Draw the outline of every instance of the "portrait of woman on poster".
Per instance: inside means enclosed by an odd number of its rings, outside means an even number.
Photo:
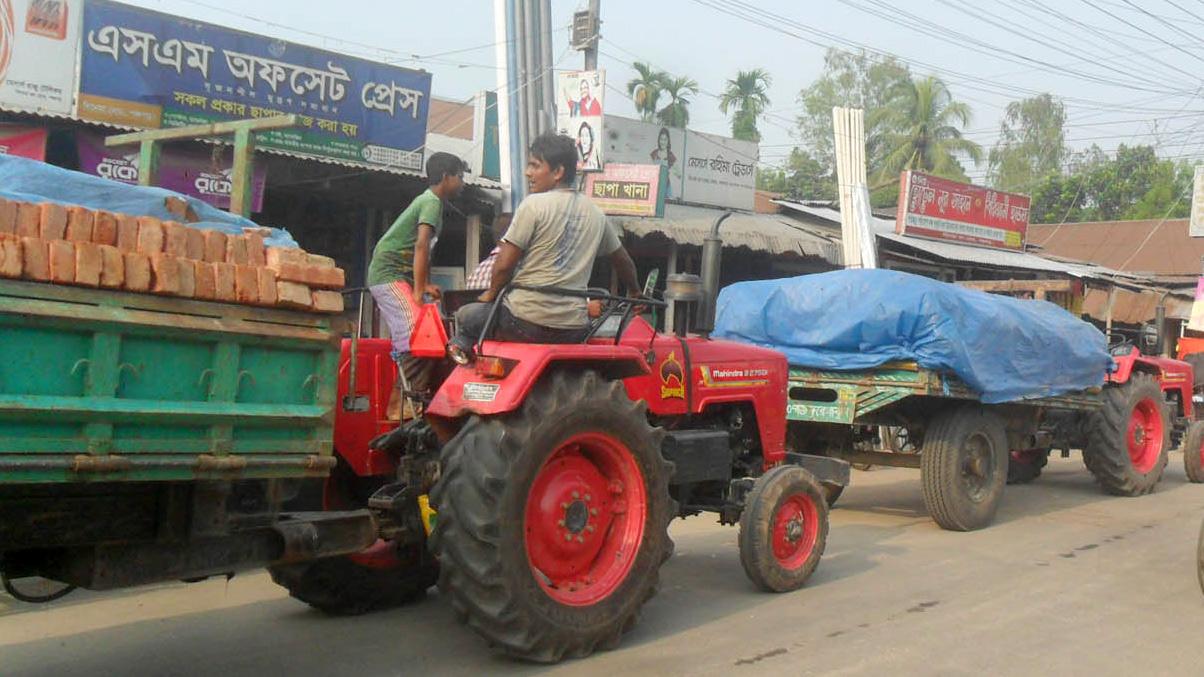
[[[650,155],[651,159],[656,163],[667,167],[671,170],[676,163],[676,157],[672,151],[671,145],[671,137],[668,128],[661,128],[658,137],[657,148],[652,151]],[[672,181],[666,187],[666,197],[672,197],[671,190]]]
[[[596,170],[600,168],[596,151],[594,133],[592,126],[587,122],[582,122],[579,128],[576,143],[578,153],[579,169],[586,170]]]

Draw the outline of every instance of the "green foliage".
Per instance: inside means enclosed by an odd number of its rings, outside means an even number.
[[[1000,124],[1000,136],[994,148],[990,151],[988,180],[991,185],[999,190],[1025,192],[1044,177],[1060,173],[1067,154],[1064,130],[1066,116],[1064,104],[1050,94],[1046,93],[1034,97],[1010,103]]]
[[[867,126],[878,132],[878,150],[875,171],[878,185],[888,183],[904,170],[919,170],[964,182],[967,178],[959,157],[965,157],[977,163],[982,160],[982,151],[979,145],[963,137],[961,131],[971,121],[971,110],[966,103],[954,101],[946,85],[940,80],[931,76],[919,80],[911,79],[897,83],[884,107],[867,112]]]
[[[837,200],[835,179],[830,170],[808,153],[798,148],[794,148],[783,169],[758,170],[757,185],[758,189],[781,193],[794,200],[810,200],[833,201]]]
[[[768,89],[773,79],[766,70],[758,68],[750,71],[738,71],[736,78],[728,80],[719,102],[719,109],[726,115],[732,113],[732,133],[734,138],[758,143],[761,138],[757,125],[757,120],[769,105]]]
[[[656,114],[659,99],[666,76],[663,71],[658,71],[648,64],[635,61],[632,65],[638,75],[627,82],[627,92],[634,102],[637,111],[644,122],[652,122]]]
[[[698,83],[691,78],[684,76],[673,76],[666,74],[662,74],[661,87],[661,94],[668,97],[669,103],[656,112],[656,120],[662,125],[679,128],[685,128],[689,122],[689,111],[690,101],[689,97],[698,93],[699,89]]]
[[[1109,156],[1095,146],[1076,156],[1067,172],[1049,175],[1039,181],[1031,192],[1032,200],[1031,222],[1044,223],[1173,218],[1183,218],[1190,214],[1190,193],[1194,168],[1186,163],[1158,158],[1154,147],[1146,145],[1130,146],[1121,145],[1114,156]]]

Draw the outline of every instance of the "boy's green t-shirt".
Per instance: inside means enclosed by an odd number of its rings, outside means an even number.
[[[441,232],[443,208],[441,199],[429,189],[412,201],[381,238],[375,247],[368,271],[367,282],[370,287],[402,280],[413,283],[414,250],[417,240],[419,223],[434,227],[436,241]]]

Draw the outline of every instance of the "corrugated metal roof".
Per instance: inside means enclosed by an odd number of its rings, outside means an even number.
[[[722,224],[721,235],[726,247],[742,247],[773,254],[793,254],[805,257],[818,257],[839,266],[840,256],[839,232],[834,237],[822,229],[810,228],[786,216],[760,214],[735,213]],[[716,219],[724,210],[671,204],[666,206],[664,218],[610,216],[610,220],[638,238],[658,233],[680,244],[701,246]]]
[[[1204,238],[1193,238],[1188,235],[1188,219],[1170,219],[1164,220],[1150,220],[1048,224],[1034,224],[1029,227],[1028,240],[1030,245],[1040,247],[1043,252],[1131,272],[1145,272],[1163,275],[1196,276],[1201,273],[1201,259],[1204,255]]]

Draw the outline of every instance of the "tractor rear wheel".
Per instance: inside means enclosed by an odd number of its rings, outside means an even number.
[[[921,477],[924,501],[930,515],[942,529],[968,531],[982,528],[991,523],[1001,500],[1007,475],[1008,453],[1005,429],[999,417],[979,406],[963,406],[939,413],[927,429],[921,453]]]
[[[1050,450],[1031,449],[1029,450],[1012,450],[1009,455],[1008,465],[1007,484],[1022,484],[1030,482],[1038,478],[1041,474],[1048,461]]]
[[[1105,387],[1103,392],[1104,406],[1091,415],[1087,430],[1087,443],[1083,453],[1084,462],[1104,490],[1114,495],[1135,496],[1151,493],[1161,478],[1170,448],[1170,428],[1163,393],[1151,375],[1135,373],[1126,384]]]
[[[621,382],[604,380],[597,374],[555,372],[536,387],[518,412],[501,417],[473,417],[443,449],[441,477],[431,496],[439,515],[430,542],[441,566],[440,588],[450,599],[458,618],[510,656],[545,663],[617,646],[622,634],[634,626],[642,605],[655,593],[660,567],[673,551],[667,528],[676,510],[667,488],[673,470],[660,453],[663,433],[647,424],[646,404],[629,400]]]
[[[787,592],[800,588],[817,567],[825,547],[828,530],[828,505],[824,490],[811,473],[801,467],[785,465],[774,468],[759,478],[748,496],[741,519],[738,539],[741,563],[750,579],[761,589],[770,592]]]
[[[291,596],[327,614],[344,616],[358,615],[415,601],[437,582],[438,567],[421,545],[400,548],[388,541],[379,540],[373,545],[359,553],[269,568],[273,581],[286,588]],[[303,493],[299,500],[287,506],[292,510],[345,510],[365,507],[370,496],[388,478],[357,476],[341,459],[321,487],[310,495]]]
[[[1188,479],[1194,483],[1204,483],[1204,421],[1195,421],[1189,426],[1182,445],[1185,472]]]

